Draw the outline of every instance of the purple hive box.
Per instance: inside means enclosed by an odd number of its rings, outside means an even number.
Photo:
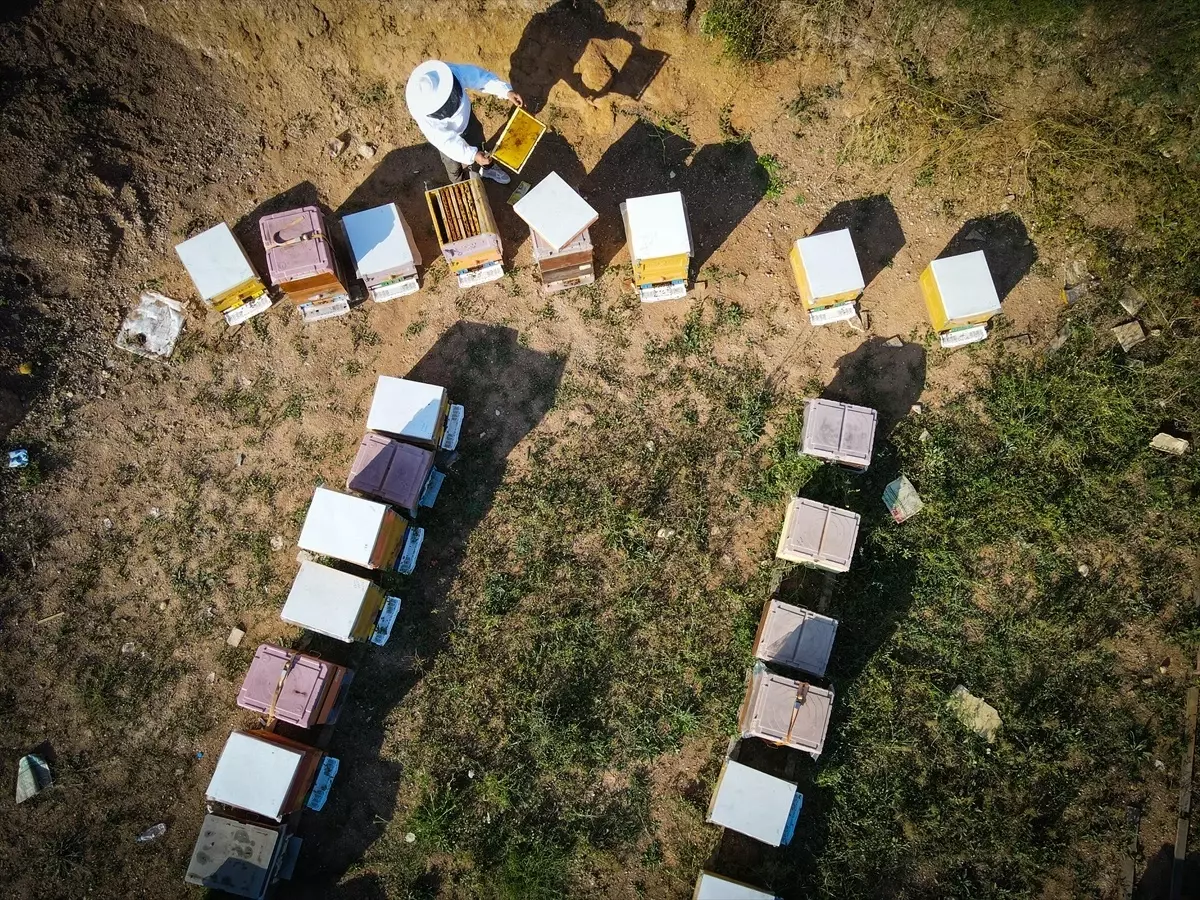
[[[281,285],[318,275],[335,272],[332,248],[325,231],[323,217],[315,205],[302,208],[264,216],[259,222],[260,233],[266,253],[271,280],[274,285]]]
[[[323,697],[323,691],[331,669],[329,664],[301,654],[297,658],[294,666],[286,676],[275,707],[275,718],[307,729]],[[237,706],[266,715],[276,690],[281,672],[290,655],[289,651],[264,643],[257,650],[238,695]]]
[[[403,509],[416,510],[425,484],[433,467],[434,453],[426,449],[371,433],[364,436],[347,480],[347,487],[352,490],[384,500]]]

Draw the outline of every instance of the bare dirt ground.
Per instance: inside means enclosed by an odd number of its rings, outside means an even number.
[[[926,319],[915,276],[951,242],[971,239],[965,222],[1006,212],[1021,189],[1003,160],[970,197],[914,181],[912,166],[846,161],[840,150],[874,94],[868,45],[837,62],[803,55],[751,75],[724,60],[680,3],[616,5],[582,32],[532,3],[286,2],[207,4],[65,1],[10,12],[0,31],[4,68],[0,272],[0,387],[8,404],[9,446],[28,446],[38,469],[4,481],[13,530],[5,538],[0,739],[5,773],[32,747],[49,742],[59,786],[49,795],[6,814],[0,860],[7,896],[175,897],[204,809],[203,792],[228,729],[247,722],[232,702],[249,654],[259,642],[294,637],[277,615],[294,570],[295,538],[314,483],[340,483],[355,448],[377,373],[405,374],[432,355],[437,367],[472,366],[495,347],[446,337],[460,321],[509,330],[509,349],[563,361],[553,380],[581,378],[598,363],[643,370],[645,343],[674,334],[693,302],[738,303],[745,324],[716,347],[717,356],[752,350],[788,388],[879,381],[897,419],[915,398],[933,404],[971,383],[971,353],[925,353]],[[593,291],[542,297],[531,262],[528,232],[505,203],[511,188],[491,187],[511,277],[461,293],[437,260],[420,190],[443,174],[402,107],[403,80],[427,56],[478,63],[508,75],[556,130],[519,180],[535,181],[552,168],[579,185],[599,212],[598,261],[610,266]],[[408,214],[427,265],[419,295],[307,327],[283,304],[235,331],[201,308],[172,248],[190,234],[224,219],[251,245],[258,215],[304,201],[341,213],[394,199]],[[703,298],[638,307],[629,295],[617,206],[625,197],[679,186],[686,192],[707,288]],[[785,257],[789,244],[832,215],[878,236],[865,248],[867,330],[810,327],[798,305]],[[1025,334],[1042,346],[1056,330],[1059,251],[1019,232],[1000,336]],[[145,285],[189,303],[183,344],[169,365],[140,360],[110,347],[123,311]],[[375,786],[373,808],[339,811],[344,843],[306,848],[307,873],[353,872],[353,853],[395,813],[397,785],[378,773],[343,772]],[[490,408],[511,393],[537,398],[524,372],[494,366],[498,379],[467,399],[472,443],[520,468],[526,434],[504,434]],[[438,563],[463,548],[433,543],[409,607],[432,623],[442,616]],[[418,682],[423,661],[401,634],[375,674]],[[770,153],[782,164],[783,195],[765,200],[766,180],[753,161]],[[893,381],[884,337],[916,342],[903,377]],[[534,410],[537,430],[567,428],[569,411]],[[378,711],[393,736],[402,733],[403,701]],[[750,567],[767,551],[759,532],[737,554]],[[500,105],[476,104],[490,134],[504,122]],[[134,835],[161,820],[167,837],[140,847]],[[1027,83],[1013,102],[1045,97],[1054,85]],[[324,146],[348,130],[351,145],[334,160]],[[663,770],[654,778],[686,785],[699,773]],[[248,630],[240,651],[224,647],[232,625]],[[819,97],[809,112],[788,111],[802,91]],[[710,747],[673,762],[705,763]],[[685,884],[659,887],[683,897]]]

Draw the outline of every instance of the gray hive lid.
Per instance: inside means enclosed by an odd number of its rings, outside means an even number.
[[[765,605],[754,649],[755,657],[766,662],[799,670],[820,677],[824,675],[836,636],[838,620],[772,599]]]
[[[877,412],[869,408],[823,399],[809,399],[805,404],[802,452],[809,455],[865,469],[871,461],[877,421]]]
[[[220,816],[210,814],[205,817],[185,878],[186,883],[224,891],[237,897],[260,898],[264,896],[270,884],[282,845],[280,829],[244,823]]]
[[[743,737],[757,737],[767,741],[805,751],[816,759],[822,752],[831,717],[834,692],[768,672],[760,667],[751,674],[747,700],[742,711],[740,726]]]
[[[857,538],[860,518],[858,514],[797,496],[790,502],[784,522],[776,554],[778,558],[794,562],[808,563],[836,572],[844,572],[849,570]]]

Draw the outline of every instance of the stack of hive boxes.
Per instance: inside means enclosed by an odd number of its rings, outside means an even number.
[[[677,192],[628,199],[620,208],[632,260],[634,286],[643,302],[681,298],[687,293],[692,244],[690,228],[682,194]]]
[[[797,239],[791,248],[789,259],[803,306],[808,311],[811,325],[823,325],[852,318],[857,314],[856,301],[863,291],[865,284],[849,230],[842,229]]]
[[[545,293],[552,293],[595,282],[592,245],[588,229],[598,218],[598,213],[556,173],[552,172],[514,205],[514,211],[530,226],[534,258],[538,264]]]
[[[221,223],[183,242],[175,248],[178,255],[206,306],[221,313],[230,326],[239,324],[269,308],[271,301],[266,289],[243,249],[225,223]]]
[[[349,313],[349,294],[342,277],[333,244],[326,230],[323,214],[316,205],[264,216],[259,220],[259,228],[273,285],[279,288],[296,306],[304,321],[312,322]]]
[[[290,879],[293,873],[301,842],[287,825],[279,826],[244,821],[227,816],[211,813],[206,815],[185,876],[185,882],[239,897],[261,900],[266,897],[273,884],[281,879]]]
[[[438,243],[450,269],[457,277],[460,288],[467,288],[499,279],[503,275],[501,239],[481,179],[473,170],[469,179],[425,192]]]
[[[362,280],[371,299],[381,303],[416,292],[419,288],[417,266],[421,264],[421,258],[408,225],[395,202],[345,216],[342,221],[355,265],[356,276]]]
[[[1002,308],[983,250],[933,260],[920,277],[919,281],[933,329],[939,334],[941,346],[950,348],[982,340],[987,336],[987,324]]]

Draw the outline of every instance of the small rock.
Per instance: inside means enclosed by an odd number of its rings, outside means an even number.
[[[235,466],[239,467],[244,464],[245,458],[245,454],[240,452],[235,455]]]
[[[923,442],[927,442],[931,437],[930,431],[923,429],[919,435],[919,441]]]
[[[408,832],[405,836],[405,842],[411,844],[416,841],[416,835],[412,832]]]
[[[161,511],[159,507],[151,507],[149,511],[149,516],[154,519],[157,519],[161,517]]]
[[[180,768],[176,768],[174,771],[174,775],[177,777],[184,775],[184,769]]]
[[[895,348],[899,348],[903,346],[903,340],[898,336],[894,336],[885,341],[885,346]]]
[[[326,145],[325,150],[330,159],[336,159],[345,149],[347,145],[347,141],[341,135],[329,141]]]
[[[985,240],[985,236],[977,229],[973,229],[965,235],[965,241],[981,242]]]
[[[1163,761],[1159,759],[1154,759],[1154,765],[1155,769],[1161,771],[1165,770],[1165,765]]]
[[[649,451],[653,452],[655,449],[655,445],[654,441],[647,441],[645,444],[645,448]]]
[[[215,683],[215,672],[210,672],[207,677],[207,683],[211,685]]]
[[[167,602],[164,601],[159,603],[159,609],[160,611],[164,611],[166,610],[168,606]]]
[[[923,411],[923,405],[919,402],[913,404],[910,408],[910,414],[920,415]]]
[[[229,647],[237,648],[240,644],[245,636],[245,631],[242,629],[237,627],[233,627],[228,635],[226,643]]]
[[[1086,564],[1082,563],[1078,566],[1077,570],[1080,575],[1084,577],[1088,577],[1090,573],[1090,567]]]
[[[361,144],[358,149],[358,155],[364,159],[371,159],[377,154],[377,148],[371,144]]]
[[[1051,340],[1047,348],[1047,355],[1053,354],[1062,348],[1068,340],[1071,334],[1071,329],[1070,325],[1064,325],[1056,337]]]
[[[1122,308],[1131,316],[1135,316],[1145,304],[1146,300],[1136,289],[1129,285],[1125,287],[1119,302]]]
[[[669,178],[671,179],[675,179],[676,177],[676,172],[672,169],[669,173]]]
[[[1139,321],[1134,320],[1114,327],[1111,330],[1125,353],[1144,341],[1146,336],[1143,326]]]
[[[107,517],[103,519],[103,526],[105,530],[112,530],[113,526],[113,523],[111,519]]]
[[[659,528],[656,535],[659,539],[671,539],[677,532],[673,529],[667,528]]]
[[[123,644],[121,648],[121,655],[132,655],[136,650],[136,643],[131,641]]]
[[[273,551],[278,551],[283,549],[284,545],[284,538],[280,535],[273,535],[270,539],[270,546]]]
[[[315,555],[306,550],[301,550],[297,553],[296,562],[301,564],[308,561],[315,561]]]

